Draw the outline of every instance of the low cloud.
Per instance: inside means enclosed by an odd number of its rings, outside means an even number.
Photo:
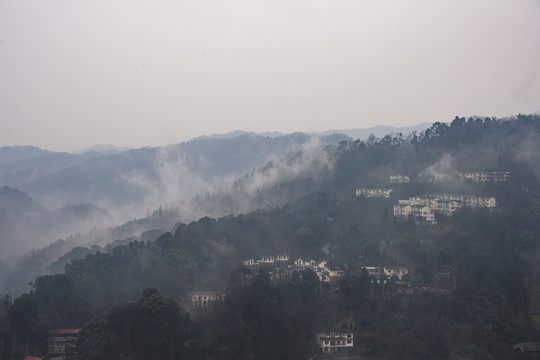
[[[256,209],[282,205],[283,199],[276,199],[260,202],[260,193],[268,190],[279,184],[287,182],[300,178],[317,178],[324,170],[330,170],[333,166],[333,162],[325,146],[314,136],[309,142],[304,143],[299,151],[279,160],[276,154],[268,154],[266,165],[245,175],[237,177],[232,174],[217,176],[206,176],[192,169],[190,165],[192,161],[184,156],[177,156],[165,148],[159,151],[155,158],[154,172],[151,177],[147,174],[141,173],[122,174],[122,180],[139,189],[144,195],[143,203],[138,208],[145,208],[154,209],[160,206],[179,209],[180,221],[189,222],[204,216],[220,217],[233,213],[248,212]],[[207,160],[200,158],[199,163]]]

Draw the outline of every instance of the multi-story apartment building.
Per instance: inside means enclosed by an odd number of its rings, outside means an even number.
[[[376,188],[362,188],[360,189],[356,189],[356,196],[358,197],[363,195],[364,196],[368,198],[378,197],[382,197],[387,198],[389,197],[391,192],[392,192],[392,189]]]
[[[194,310],[208,308],[210,304],[219,302],[223,302],[225,298],[225,291],[202,291],[200,292],[193,292],[189,294],[191,305],[191,309]]]
[[[53,329],[48,331],[49,336],[47,340],[48,346],[48,354],[50,358],[75,359],[76,357],[76,349],[77,339],[80,329]]]
[[[390,175],[389,180],[390,183],[407,183],[410,181],[410,177],[409,176],[400,174],[395,174],[397,175]]]
[[[408,275],[408,270],[406,267],[400,266],[390,266],[386,267],[370,266],[366,266],[362,267],[365,268],[370,276],[380,277],[383,274],[390,277],[396,275],[400,281],[407,273]]]
[[[316,339],[319,346],[322,349],[323,353],[327,353],[346,350],[351,350],[354,346],[354,336],[353,332],[349,331],[344,331],[332,330],[330,331],[320,332],[316,334]]]
[[[459,175],[466,179],[471,180],[478,183],[489,182],[495,182],[493,183],[504,182],[510,178],[510,171],[505,171],[497,172],[475,172],[463,173]]]
[[[412,216],[416,218],[420,217],[427,221],[434,221],[434,211],[430,203],[426,199],[422,198],[414,198],[412,197],[407,200],[398,200],[398,204],[394,205],[394,217],[403,217]]]
[[[402,280],[404,276],[408,274],[408,270],[406,267],[398,266],[392,266],[388,267],[383,267],[384,273],[385,275],[390,277],[395,275],[400,280]]]
[[[489,198],[485,197],[473,196],[437,194],[423,196],[411,197],[407,200],[398,200],[398,204],[394,205],[394,217],[405,217],[410,215],[416,218],[421,218],[427,222],[434,221],[434,215],[437,213],[447,216],[451,216],[456,211],[464,207],[469,207],[473,208],[484,207],[491,208],[496,207],[496,199],[493,197]]]

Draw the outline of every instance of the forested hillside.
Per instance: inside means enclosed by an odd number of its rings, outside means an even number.
[[[320,144],[336,144],[348,137],[338,134],[317,137],[300,133],[271,137],[247,134],[224,139],[216,138],[199,139],[157,148],[144,148],[112,153],[92,151],[76,154],[50,152],[32,147],[0,147],[0,179],[2,200],[0,215],[0,260],[16,257],[78,233],[85,234],[92,230],[108,228],[130,220],[140,218],[161,207],[177,212],[177,221],[189,222],[204,216],[220,217],[232,213],[247,212],[261,207],[268,208],[282,205],[290,200],[288,193],[263,202],[252,195],[261,186],[290,181],[302,175],[301,172],[318,171],[316,160],[309,156],[298,157],[295,161],[284,161],[287,155],[304,149],[304,156]],[[27,205],[23,196],[14,196],[17,191],[41,208],[39,215]],[[235,182],[240,177],[254,173],[261,176],[245,177]],[[163,231],[171,231],[174,222]],[[256,171],[268,165],[263,172]],[[325,153],[315,152],[324,157]]]
[[[78,343],[79,359],[300,359],[321,353],[314,336],[321,329],[336,328],[354,331],[355,343],[353,353],[367,359],[518,359],[522,356],[511,349],[517,341],[540,341],[540,331],[531,315],[538,306],[535,294],[540,269],[540,116],[519,116],[510,119],[456,118],[449,124],[437,123],[422,133],[347,141],[323,148],[325,161],[317,162],[316,171],[289,173],[285,180],[253,189],[261,204],[277,199],[289,199],[286,205],[218,218],[204,217],[146,237],[104,249],[79,248],[61,273],[39,277],[32,283],[33,290],[12,300],[7,293],[0,314],[0,359],[14,359],[46,354],[47,329],[82,328]],[[451,216],[436,215],[435,222],[424,222],[412,217],[393,217],[393,209],[398,200],[435,193],[460,194],[496,198],[496,207],[461,208]],[[242,267],[243,260],[286,254],[292,259],[326,260],[330,266],[344,271],[337,287],[321,282],[313,271],[296,271],[289,277],[276,280],[271,274]],[[186,297],[192,291],[225,291],[225,299],[201,313],[192,311]],[[511,173],[507,180],[498,182],[473,182],[458,174],[483,171]],[[409,271],[400,281],[396,276],[370,276],[365,267],[402,266]],[[356,189],[370,187],[392,188],[390,197],[355,196]],[[243,198],[232,193],[216,198],[234,210]],[[390,174],[408,175],[410,182],[389,183]],[[289,164],[309,155],[300,151],[288,158]],[[238,183],[259,175],[251,173]],[[441,181],[432,180],[443,173]],[[264,171],[273,171],[271,163]]]

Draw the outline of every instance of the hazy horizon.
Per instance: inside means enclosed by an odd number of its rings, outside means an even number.
[[[4,145],[0,144],[0,148],[5,147],[36,147],[45,150],[55,152],[64,152],[77,154],[92,150],[101,151],[115,150],[122,151],[133,149],[137,149],[149,147],[154,148],[159,148],[191,141],[212,138],[221,139],[234,137],[246,134],[251,134],[263,136],[286,136],[298,133],[303,133],[309,135],[316,135],[321,136],[334,134],[341,134],[346,135],[345,132],[349,131],[366,131],[378,128],[393,128],[397,129],[406,128],[423,128],[423,126],[429,127],[431,123],[420,123],[412,125],[395,127],[386,125],[377,125],[366,128],[329,129],[318,131],[298,131],[286,133],[275,131],[268,131],[262,132],[248,131],[241,129],[235,129],[225,133],[216,133],[202,134],[186,140],[179,141],[175,143],[168,143],[137,146],[118,146],[114,143],[102,144],[93,144],[85,148],[65,149],[53,149],[41,147],[34,144],[24,144]],[[376,136],[382,136],[382,134],[373,134]],[[366,138],[371,134],[366,134]]]

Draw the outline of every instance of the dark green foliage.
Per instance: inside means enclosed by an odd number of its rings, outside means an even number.
[[[14,341],[11,351],[13,358],[23,358],[25,353],[39,351],[43,346],[44,330],[40,325],[38,317],[38,306],[34,298],[31,294],[23,294],[15,300],[14,304],[10,306],[7,316],[8,323],[10,327]]]
[[[303,358],[313,350],[314,340],[311,331],[317,308],[317,296],[316,289],[318,285],[313,273],[307,273],[293,278],[291,282],[285,282],[276,287],[271,286],[268,277],[263,273],[255,278],[252,286],[237,289],[229,294],[224,304],[216,309],[212,317],[208,317],[201,324],[205,336],[202,346],[202,351],[207,359],[294,359]]]
[[[155,289],[144,289],[142,298],[137,302],[113,308],[102,321],[88,323],[82,330],[79,336],[78,349],[81,359],[117,359],[121,358],[130,359],[177,359],[182,358],[187,354],[183,344],[191,332],[191,323],[189,317],[185,311],[179,307],[177,303],[164,297]]]
[[[35,289],[33,296],[36,302],[39,306],[40,320],[41,325],[44,329],[67,328],[77,328],[81,326],[90,319],[87,314],[81,311],[81,301],[72,284],[64,274],[42,276],[38,278],[33,285]]]

